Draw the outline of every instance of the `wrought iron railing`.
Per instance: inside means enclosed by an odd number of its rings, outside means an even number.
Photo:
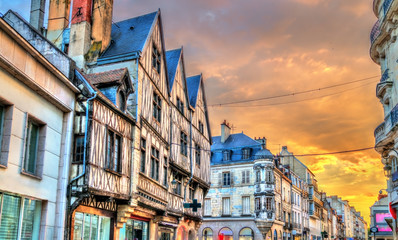
[[[381,77],[380,82],[382,83],[386,81],[387,81],[387,80],[389,77],[389,69],[386,69],[383,73]]]
[[[394,0],[385,0],[383,3],[383,7],[384,15],[386,15],[391,6],[391,5]]]
[[[381,123],[378,127],[377,126],[374,132],[375,140],[376,143],[380,142],[381,140],[385,135],[385,122]]]
[[[371,44],[375,43],[374,42],[379,36],[381,32],[380,27],[380,22],[381,21],[377,20],[373,27],[371,31],[370,38]]]

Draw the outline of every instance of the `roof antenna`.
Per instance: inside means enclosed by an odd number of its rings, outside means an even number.
[[[232,124],[231,124],[230,128],[231,128],[232,133],[234,133],[234,130],[238,128]]]

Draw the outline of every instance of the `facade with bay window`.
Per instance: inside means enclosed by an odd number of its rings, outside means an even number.
[[[384,119],[380,119],[381,124],[377,126],[374,132],[375,140],[375,150],[380,154],[387,180],[388,201],[391,205],[395,212],[398,212],[398,171],[397,167],[398,149],[398,139],[397,135],[398,131],[396,127],[398,123],[397,113],[398,111],[398,96],[397,92],[398,88],[397,83],[398,72],[396,71],[397,63],[397,44],[396,40],[397,36],[397,25],[393,24],[397,16],[398,1],[392,0],[373,0],[373,11],[377,19],[371,31],[370,36],[371,45],[370,50],[370,56],[373,61],[380,66],[381,77],[379,82],[376,87],[376,95],[379,99],[383,107]],[[398,229],[397,221],[394,219],[389,223],[393,229]]]
[[[262,239],[262,235],[257,226],[255,221],[260,203],[261,196],[255,196],[255,184],[258,178],[253,167],[255,159],[256,153],[260,152],[272,158],[272,154],[266,149],[265,143],[265,137],[255,140],[242,133],[235,134],[231,134],[229,125],[225,122],[221,124],[221,136],[213,137],[211,165],[211,187],[204,200],[203,213],[203,225],[198,229],[199,239],[213,240],[214,239]],[[268,208],[273,208],[273,203],[269,200],[261,200],[261,204],[268,204]]]

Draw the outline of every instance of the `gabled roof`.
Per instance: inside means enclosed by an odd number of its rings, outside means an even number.
[[[202,77],[201,73],[200,75],[192,76],[187,78],[187,85],[189,97],[190,104],[194,109],[196,106],[197,98],[200,84]]]
[[[148,37],[149,37],[152,27],[157,17],[159,12],[158,11],[133,18],[118,22],[112,25],[111,39],[111,43],[104,53],[100,56],[99,60],[101,59],[113,57],[118,56],[124,56],[129,53],[142,52]]]
[[[93,85],[106,84],[121,82],[124,78],[128,72],[127,68],[120,68],[122,69],[117,69],[103,72],[88,74],[85,75],[86,79]]]
[[[261,143],[259,143],[243,133],[239,133],[235,134],[232,134],[228,137],[224,143],[221,143],[221,136],[218,136],[212,137],[213,144],[211,145],[211,149],[212,151],[217,150],[229,149],[236,148],[242,148],[252,146],[256,146],[261,147]]]
[[[180,49],[176,49],[167,51],[166,54],[166,60],[168,72],[169,82],[169,89],[171,93],[174,82],[176,72],[180,58],[182,50],[181,47]]]

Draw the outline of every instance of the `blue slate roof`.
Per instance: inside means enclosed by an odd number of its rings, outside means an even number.
[[[112,39],[111,43],[104,53],[100,56],[99,60],[116,56],[124,56],[129,53],[142,52],[153,25],[159,12],[154,12],[148,14],[125,20],[112,24],[111,39]]]
[[[172,89],[176,72],[178,65],[181,53],[181,47],[180,49],[176,49],[167,51],[166,54],[166,60],[168,72],[169,82],[169,89],[171,93]]]
[[[221,136],[218,136],[212,137],[213,143],[211,146],[211,150],[231,149],[234,148],[242,148],[250,146],[256,146],[261,147],[261,144],[243,133],[239,133],[235,134],[231,134],[224,143],[221,143]]]
[[[197,98],[200,84],[201,80],[201,73],[200,75],[192,76],[187,78],[187,85],[189,97],[190,105],[195,108],[196,106]]]
[[[211,147],[212,156],[211,157],[211,165],[218,164],[226,164],[242,162],[251,162],[259,158],[272,158],[273,156],[271,152],[266,149],[262,149],[262,144],[242,133],[232,134],[228,137],[224,143],[221,143],[221,136],[212,137],[212,141],[213,143]],[[249,158],[243,159],[243,149],[250,148],[251,149]],[[226,161],[223,158],[223,152],[226,150],[230,152],[230,160]]]

